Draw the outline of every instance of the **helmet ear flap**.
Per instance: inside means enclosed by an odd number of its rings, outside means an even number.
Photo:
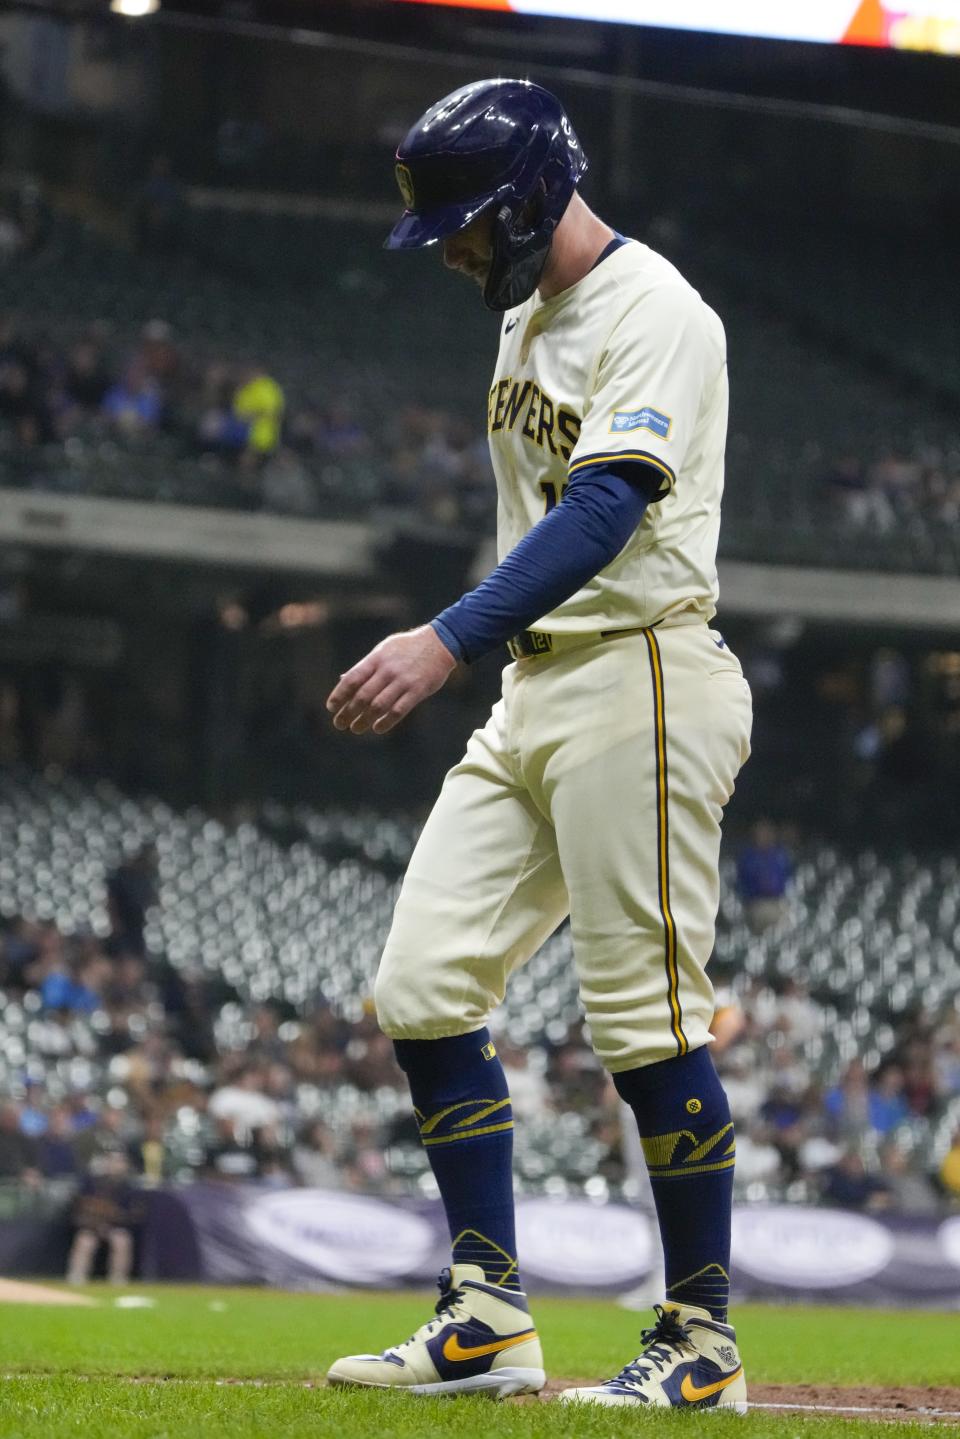
[[[498,239],[504,249],[517,249],[527,246],[538,235],[545,223],[547,188],[544,179],[540,176],[533,191],[519,204],[503,204],[497,211],[494,222],[494,232],[499,231]],[[555,226],[550,223],[549,228],[551,233]]]
[[[496,212],[491,231],[491,262],[483,294],[485,305],[495,311],[510,309],[523,302],[533,293],[545,265],[555,224],[554,218],[544,219],[545,191],[539,183],[535,193],[520,205],[503,204]],[[531,200],[536,207],[531,211]]]

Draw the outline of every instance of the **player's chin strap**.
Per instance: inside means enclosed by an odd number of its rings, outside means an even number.
[[[521,216],[509,205],[504,204],[495,215],[492,232],[492,260],[483,291],[484,304],[491,310],[501,312],[518,306],[531,296],[543,273],[557,221],[552,219],[535,221],[520,230]]]

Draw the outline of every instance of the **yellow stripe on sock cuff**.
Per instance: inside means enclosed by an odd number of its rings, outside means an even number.
[[[685,1166],[674,1168],[649,1169],[650,1180],[663,1178],[680,1177],[718,1171],[731,1167],[735,1164],[735,1157],[711,1164]]]
[[[439,1136],[422,1138],[423,1145],[427,1147],[456,1142],[465,1142],[480,1136],[513,1129],[513,1120],[504,1123],[467,1130],[460,1133]]]

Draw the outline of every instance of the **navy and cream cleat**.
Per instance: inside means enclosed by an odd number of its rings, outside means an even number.
[[[337,1360],[326,1375],[330,1384],[402,1389],[414,1394],[443,1395],[484,1392],[495,1398],[538,1392],[546,1382],[541,1348],[523,1293],[506,1290],[486,1282],[482,1268],[464,1264],[442,1271],[438,1281],[440,1295],[435,1316],[408,1339],[378,1355],[354,1355]]]
[[[712,1319],[708,1311],[688,1306],[655,1305],[656,1325],[642,1334],[643,1352],[616,1376],[597,1386],[564,1390],[558,1397],[561,1402],[612,1405],[643,1405],[689,1409],[725,1408],[741,1415],[747,1412],[747,1389],[733,1327]]]

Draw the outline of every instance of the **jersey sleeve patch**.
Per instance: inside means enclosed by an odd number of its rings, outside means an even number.
[[[610,433],[623,433],[643,429],[647,430],[664,440],[668,439],[672,422],[670,417],[651,407],[643,407],[635,410],[618,410],[614,412],[610,428]]]

